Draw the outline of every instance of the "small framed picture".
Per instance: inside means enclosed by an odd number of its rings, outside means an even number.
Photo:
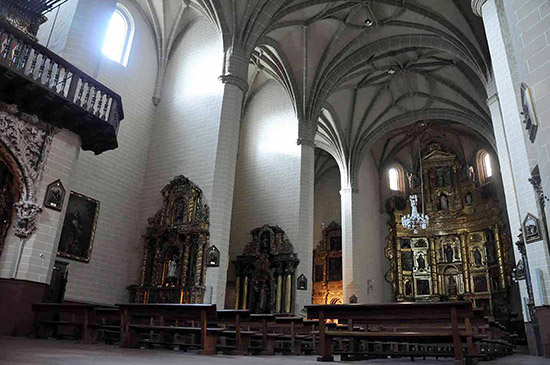
[[[304,274],[302,274],[298,277],[297,282],[297,290],[307,290],[307,279]]]
[[[61,211],[65,197],[66,191],[61,181],[59,179],[48,185],[44,201],[44,206],[57,211]]]
[[[534,242],[542,239],[540,231],[540,225],[539,220],[535,216],[530,213],[529,212],[523,222],[523,231],[525,235],[526,243]]]
[[[207,267],[219,267],[220,257],[220,252],[215,245],[214,245],[209,248],[207,256]]]
[[[100,205],[99,201],[73,191],[69,195],[69,200],[66,211],[57,253],[58,256],[85,262],[88,263],[90,260],[98,217]]]

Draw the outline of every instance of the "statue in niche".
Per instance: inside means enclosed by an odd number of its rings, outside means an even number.
[[[496,262],[494,254],[494,243],[493,241],[489,241],[485,244],[487,256],[487,261],[489,265],[490,265]]]
[[[432,187],[436,187],[436,174],[434,169],[432,169],[429,171],[429,175],[430,185]]]
[[[448,198],[446,194],[442,193],[441,193],[439,197],[438,206],[438,210],[448,210],[449,206]]]
[[[417,266],[418,270],[425,270],[425,260],[422,253],[417,258]]]
[[[179,199],[176,203],[175,212],[175,222],[182,222],[184,221],[185,213],[185,202],[183,199]]]
[[[446,262],[453,262],[454,258],[454,251],[452,247],[452,245],[448,244],[450,245],[446,245],[444,249],[445,259],[446,257]]]
[[[473,205],[473,194],[469,191],[468,191],[465,196],[466,205],[470,206]]]
[[[176,284],[177,282],[177,263],[176,256],[173,256],[168,262],[168,263],[165,282],[166,286],[170,285],[172,286]]]
[[[474,258],[474,262],[476,266],[482,266],[482,256],[480,251],[479,248],[475,248],[473,254]]]
[[[261,253],[268,254],[270,250],[269,251],[270,241],[270,237],[268,232],[264,232],[261,237],[260,244],[259,248]]]
[[[454,275],[450,275],[449,278],[448,291],[448,295],[451,296],[456,296],[458,292],[457,284],[456,279]]]
[[[405,286],[405,295],[408,296],[412,296],[412,285],[410,281],[406,281]]]
[[[416,174],[410,173],[408,174],[407,174],[409,186],[410,189],[414,189],[417,185],[418,187],[418,179]]]

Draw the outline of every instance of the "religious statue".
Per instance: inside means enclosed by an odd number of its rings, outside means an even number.
[[[475,247],[473,255],[474,257],[474,262],[476,266],[481,266],[482,264],[482,257],[479,249]]]
[[[420,254],[417,258],[417,266],[418,270],[425,270],[425,260],[422,254]]]
[[[456,296],[458,292],[457,283],[454,275],[450,275],[452,276],[449,276],[448,292],[448,295],[451,296]]]
[[[168,264],[166,274],[165,284],[166,286],[170,285],[174,285],[177,281],[177,263],[175,255],[173,258],[168,261]]]
[[[441,193],[439,197],[438,208],[438,210],[446,210],[449,208],[448,197],[443,193]]]
[[[411,296],[412,294],[412,286],[411,281],[406,281],[405,286],[405,295],[407,296]]]
[[[453,262],[454,256],[454,251],[451,245],[446,245],[444,251],[447,263],[448,262]]]
[[[475,173],[474,168],[473,166],[469,166],[468,169],[468,177],[470,181],[475,182]]]
[[[473,194],[469,191],[468,191],[465,196],[466,205],[470,206],[473,205]]]
[[[185,213],[185,201],[182,199],[181,199],[176,202],[175,212],[176,210],[175,218],[175,222],[182,222],[184,221]]]

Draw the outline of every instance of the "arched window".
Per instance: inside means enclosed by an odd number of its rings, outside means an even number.
[[[109,22],[102,49],[103,54],[107,57],[125,66],[127,66],[129,56],[134,33],[134,26],[133,21],[127,9],[119,3],[117,6]]]
[[[477,167],[479,178],[480,183],[482,184],[488,181],[492,177],[493,173],[493,168],[491,156],[486,150],[480,150],[477,155]]]
[[[404,176],[404,172],[401,166],[397,165],[393,165],[388,171],[388,177],[389,187],[392,192],[403,193],[405,189]]]
[[[399,171],[396,169],[398,168],[392,167],[394,168],[390,168],[388,175],[389,175],[389,185],[391,190],[394,191],[398,191],[399,189]]]

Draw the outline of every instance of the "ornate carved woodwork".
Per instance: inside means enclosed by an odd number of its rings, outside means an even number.
[[[299,262],[293,246],[283,230],[277,226],[264,225],[251,231],[252,241],[246,245],[242,255],[238,256],[235,265],[237,274],[236,291],[236,309],[248,309],[253,313],[293,313],[296,286],[295,281],[295,271]]]
[[[202,303],[204,299],[205,289],[204,285],[209,241],[209,208],[204,202],[204,197],[200,188],[184,176],[176,176],[161,192],[164,199],[163,206],[157,213],[148,220],[149,225],[144,236],[145,242],[144,252],[139,284],[135,294],[135,303]]]
[[[19,199],[15,205],[17,213],[14,229],[16,235],[23,238],[29,237],[36,229],[37,218],[42,209],[37,203],[36,189],[41,181],[44,168],[56,129],[49,125],[40,121],[36,116],[32,116],[25,113],[21,113],[15,105],[0,104],[0,151],[7,164],[11,166],[11,171],[15,176],[17,183]]]
[[[500,219],[499,203],[491,183],[481,186],[477,184],[469,169],[461,164],[452,153],[445,151],[439,144],[432,144],[423,158],[424,196],[425,211],[430,216],[430,226],[416,235],[400,226],[401,217],[410,211],[409,205],[403,210],[394,210],[385,255],[390,262],[390,267],[385,277],[391,284],[398,301],[431,301],[471,299],[476,307],[483,307],[495,315],[505,317],[508,311],[508,302],[510,283],[509,279],[513,262],[511,250],[511,242]],[[420,195],[420,186],[411,184],[410,193]],[[418,170],[412,180],[420,180]]]
[[[14,211],[14,204],[17,198],[17,192],[16,183],[13,175],[7,166],[0,159],[0,257],[2,253],[7,232],[11,224]]]
[[[313,304],[343,304],[342,260],[342,251],[341,228],[338,223],[332,222],[327,226],[323,225],[322,230],[322,239],[313,251],[314,273],[314,278],[312,294],[312,300]]]

